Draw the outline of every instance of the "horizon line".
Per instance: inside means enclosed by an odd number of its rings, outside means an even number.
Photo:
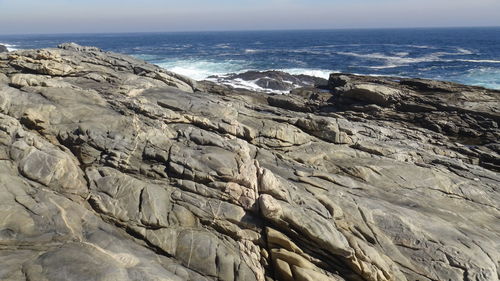
[[[416,29],[464,29],[471,28],[469,29],[480,28],[500,28],[500,26],[494,26],[486,25],[484,26],[435,26],[427,27],[423,26],[407,27],[349,27],[327,28],[308,28],[300,29],[302,28],[279,29],[248,29],[230,30],[224,29],[202,30],[187,30],[165,31],[117,31],[95,32],[68,32],[46,33],[22,33],[0,34],[0,36],[25,36],[40,35],[44,36],[53,35],[95,35],[118,34],[164,34],[187,33],[201,33],[224,32],[274,32],[279,31],[283,32],[288,31],[346,31],[353,30],[351,31],[362,30],[393,30]]]

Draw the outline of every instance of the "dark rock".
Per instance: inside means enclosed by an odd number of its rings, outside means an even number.
[[[267,100],[268,100],[269,105],[282,108],[289,110],[303,112],[310,112],[311,110],[301,99],[297,99],[293,97],[287,97],[278,95],[276,96],[269,96]]]
[[[58,48],[66,50],[74,51],[89,52],[102,52],[102,50],[96,47],[81,46],[75,43],[64,43],[59,45],[58,44]]]
[[[347,85],[350,81],[351,80],[348,75],[347,77],[346,75],[333,73],[334,74],[331,74],[328,82],[328,86],[332,88],[341,87]]]
[[[331,74],[329,83],[330,89],[334,95],[329,101],[336,111],[351,110],[361,112],[367,112],[366,105],[371,104],[383,107],[383,111],[379,110],[375,113],[376,118],[382,118],[386,120],[397,120],[401,122],[410,122],[428,129],[445,134],[456,139],[467,139],[468,143],[472,140],[484,144],[494,142],[500,137],[499,130],[495,127],[500,119],[500,106],[496,101],[500,95],[500,91],[486,89],[479,87],[461,85],[454,83],[419,79],[361,76],[346,74]],[[323,103],[324,108],[332,108]]]
[[[436,81],[420,79],[401,79],[401,80],[400,84],[403,85],[408,86],[414,90],[424,92],[446,92],[450,93],[455,91],[454,89],[456,84],[447,82]]]
[[[0,53],[7,52],[8,52],[8,50],[6,46],[0,44]]]
[[[235,88],[243,88],[255,90],[260,88],[263,91],[284,93],[300,87],[320,86],[327,85],[327,80],[322,78],[305,75],[293,75],[285,72],[277,71],[249,71],[244,73],[221,76],[212,76],[207,79],[218,83],[232,86]],[[253,84],[253,89],[248,87]],[[246,83],[241,83],[242,80]]]

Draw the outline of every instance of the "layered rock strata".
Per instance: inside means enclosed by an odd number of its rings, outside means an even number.
[[[332,73],[328,86],[296,89],[284,96],[237,90],[207,82],[198,82],[132,58],[74,44],[65,44],[56,49],[26,50],[0,54],[0,280],[219,280],[223,281],[318,280],[380,281],[399,280],[498,280],[500,256],[499,91],[428,80],[364,77]]]

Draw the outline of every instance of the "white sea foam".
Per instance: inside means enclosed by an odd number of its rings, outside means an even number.
[[[245,62],[244,61],[230,60],[231,61],[218,62],[202,60],[176,60],[174,61],[155,63],[159,66],[168,70],[187,76],[196,80],[201,80],[205,79],[210,76],[215,75],[221,75],[229,73],[238,73],[243,72],[249,70]]]
[[[413,48],[424,49],[434,49],[436,48],[431,46],[425,45],[402,45],[404,46]]]
[[[351,52],[337,52],[337,54],[367,59],[369,60],[384,61],[385,64],[378,66],[368,66],[367,68],[377,69],[392,68],[398,67],[405,66],[416,63],[428,62],[439,61],[441,57],[435,53],[420,57],[413,58],[409,57],[401,56],[391,56],[385,55],[381,53],[374,53],[362,54]]]
[[[288,90],[275,90],[267,88],[262,87],[256,84],[258,80],[245,80],[238,78],[229,80],[225,78],[229,75],[218,75],[218,77],[207,78],[206,80],[215,82],[231,86],[235,88],[240,88],[254,91],[258,91],[262,92],[279,94],[288,93]],[[328,80],[330,73],[337,72],[339,71],[336,71],[313,69],[291,68],[289,69],[275,69],[272,71],[281,71],[286,72],[293,75],[306,75],[324,78]],[[298,85],[294,85],[293,81],[289,81],[283,80],[284,83],[292,84],[292,87],[294,88],[301,87]]]
[[[336,52],[336,54],[361,58],[369,60],[384,61],[385,64],[377,66],[367,66],[367,68],[376,69],[381,69],[394,68],[403,66],[407,66],[411,64],[427,62],[440,62],[463,61],[467,61],[458,59],[453,60],[442,58],[445,56],[457,56],[468,55],[473,54],[473,51],[461,48],[456,48],[456,52],[433,52],[422,56],[416,57],[409,57],[409,52],[401,52],[393,53],[393,55],[388,55],[380,53],[367,53],[345,52]]]
[[[7,49],[10,52],[18,50],[19,49],[15,47],[17,47],[16,45],[3,43],[0,42],[0,45],[4,45]]]
[[[297,68],[288,68],[286,69],[277,69],[275,70],[286,72],[293,75],[306,75],[328,79],[331,73],[337,73],[340,71],[334,70],[317,69]]]
[[[364,68],[375,69],[385,69],[396,68],[401,66],[403,65],[393,64],[385,64],[387,65],[373,66],[367,66]]]
[[[482,86],[487,88],[496,89],[500,90],[500,68],[486,67],[482,67],[484,68],[479,68],[468,71],[468,73],[458,78],[458,82],[471,85]]]
[[[238,60],[231,60],[216,62],[218,61],[198,60],[174,60],[172,61],[165,61],[154,63],[157,65],[168,70],[190,77],[196,80],[202,80],[214,75],[221,76],[231,73],[241,73],[252,70],[257,70],[249,66],[249,65],[246,61]],[[293,75],[308,75],[328,79],[330,74],[334,72],[340,72],[335,70],[299,68],[287,68],[285,69],[267,69],[270,70],[281,71],[289,73]],[[135,57],[143,57],[139,55]]]
[[[310,48],[326,48],[347,47],[351,47],[372,46],[383,46],[402,47],[412,48],[423,49],[436,49],[436,47],[426,45],[422,45],[402,44],[385,44],[381,43],[379,44],[339,44],[319,45],[313,46]]]
[[[231,45],[228,43],[223,43],[215,45],[216,48],[225,49],[231,48]]]
[[[393,56],[385,55],[381,53],[373,53],[363,54],[351,52],[337,52],[337,54],[348,56],[356,57],[374,60],[384,60],[389,62],[393,62],[394,64],[405,65],[413,63],[425,62],[429,62],[439,60],[441,53],[433,53],[423,56],[414,58],[403,56]]]
[[[483,60],[467,59],[458,59],[454,61],[468,62],[479,63],[500,63],[500,60]]]
[[[257,91],[269,93],[273,93],[282,94],[289,91],[272,90],[274,89],[263,88],[255,83],[259,80],[251,80],[249,81],[238,78],[230,81],[225,81],[221,83],[228,85],[229,85],[236,88],[241,88],[250,90],[255,91]]]
[[[409,55],[409,53],[407,52],[394,52],[396,53],[392,53],[396,56],[401,57],[405,57]]]
[[[248,54],[252,54],[262,52],[262,50],[254,49],[246,49],[245,48],[244,53]]]
[[[461,54],[466,55],[470,55],[474,53],[473,51],[462,48],[457,48],[457,51]]]
[[[224,79],[225,75],[222,75],[218,77],[207,78],[206,80],[211,81],[230,86],[235,88],[251,90],[252,91],[257,91],[261,92],[270,93],[281,94],[289,92],[287,91],[275,90],[267,88],[262,87],[256,84],[259,79],[253,80],[244,80],[240,78],[232,79],[230,80]]]

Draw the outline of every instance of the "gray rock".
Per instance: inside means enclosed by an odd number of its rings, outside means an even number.
[[[235,89],[209,82],[198,82],[132,58],[70,43],[55,49],[15,51],[0,57],[0,265],[0,280],[204,280],[239,281],[290,280],[363,280],[367,281],[412,280],[499,280],[500,226],[499,123],[500,92],[439,81],[333,74],[327,86],[299,88],[289,94],[277,95]]]
[[[8,50],[6,46],[0,44],[0,53],[8,52]]]

